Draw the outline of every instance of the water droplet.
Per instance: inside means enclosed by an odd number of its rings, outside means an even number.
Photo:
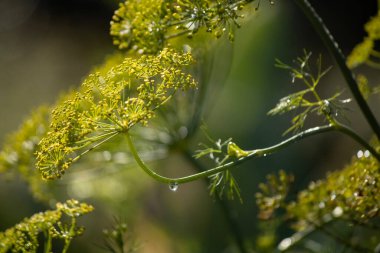
[[[292,238],[286,238],[282,240],[278,246],[278,248],[280,251],[284,251],[288,249],[292,244]]]
[[[357,158],[359,158],[359,159],[363,157],[364,154],[362,150],[359,150],[357,153]]]
[[[341,103],[349,103],[353,100],[349,98],[350,99],[347,99],[341,100]]]
[[[337,206],[332,212],[332,214],[334,217],[338,217],[342,216],[343,212],[343,209],[341,207]]]
[[[174,192],[176,192],[178,189],[178,183],[174,182],[175,183],[170,183],[169,185],[169,189]]]
[[[181,126],[178,131],[179,134],[181,138],[185,138],[188,134],[188,130],[185,126]]]
[[[192,49],[190,45],[186,44],[184,46],[183,44],[183,49],[185,53],[191,53]]]
[[[367,149],[364,153],[364,157],[368,158],[370,155],[369,149],[368,151]]]
[[[23,148],[29,150],[33,150],[34,146],[34,143],[32,141],[28,140],[29,141],[24,141],[22,144]]]
[[[102,154],[105,161],[110,161],[112,158],[112,154],[108,151],[103,151],[103,153]]]

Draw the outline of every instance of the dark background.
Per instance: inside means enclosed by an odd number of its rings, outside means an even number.
[[[0,141],[17,127],[33,108],[45,103],[52,104],[61,92],[77,86],[90,70],[115,50],[109,35],[109,22],[117,5],[116,1],[74,0],[70,1],[58,0],[0,0]],[[290,93],[290,78],[288,74],[274,67],[274,59],[279,58],[288,63],[300,54],[304,48],[313,51],[315,55],[322,54],[326,66],[334,64],[306,19],[292,1],[281,0],[271,6],[263,0],[259,12],[238,31],[234,45],[227,45],[233,53],[234,57],[225,56],[225,68],[231,67],[231,72],[209,111],[206,120],[214,135],[223,138],[233,137],[234,141],[248,148],[262,147],[276,143],[282,138],[281,133],[288,127],[289,117],[270,117],[265,114],[280,98]],[[90,227],[85,237],[76,241],[76,245],[72,252],[98,252],[100,239],[100,231],[112,222],[112,216],[126,216],[138,240],[143,242],[141,252],[234,252],[226,247],[230,238],[218,206],[207,195],[207,190],[202,183],[186,186],[174,195],[163,186],[147,177],[142,185],[147,185],[141,197],[131,202],[122,199],[120,203],[111,207],[95,196],[85,198],[86,202],[94,203],[97,210],[92,218],[85,220],[86,225]],[[328,134],[303,142],[275,155],[240,166],[236,173],[245,201],[243,205],[233,201],[229,204],[247,241],[255,242],[258,230],[254,197],[258,182],[264,181],[266,174],[281,169],[289,170],[296,175],[296,190],[305,187],[311,180],[323,177],[326,171],[339,169],[350,161],[359,146],[345,137]],[[323,19],[346,55],[365,35],[363,24],[378,11],[376,1],[310,1]],[[0,177],[0,231],[27,217],[48,207],[32,199],[24,183],[5,180]],[[326,78],[325,93],[345,87],[338,69],[334,68]],[[352,123],[363,136],[370,137],[370,132],[353,104]],[[165,165],[172,166],[182,161],[173,160]],[[139,210],[139,214],[126,211],[130,209]],[[282,237],[287,236],[290,231],[284,230]],[[122,203],[132,204],[139,208],[127,206]],[[343,94],[349,98],[349,90]]]

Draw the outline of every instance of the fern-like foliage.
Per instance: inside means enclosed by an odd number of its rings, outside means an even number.
[[[291,119],[291,127],[284,132],[284,135],[290,132],[298,132],[304,128],[306,119],[313,115],[321,115],[324,119],[332,123],[340,118],[344,118],[345,104],[351,101],[348,99],[343,100],[339,99],[341,93],[337,93],[328,98],[321,98],[317,91],[317,87],[322,79],[328,72],[331,68],[322,69],[322,61],[321,56],[317,59],[316,66],[316,70],[315,72],[310,64],[312,54],[310,52],[304,51],[304,55],[295,59],[295,66],[288,65],[279,60],[276,60],[276,66],[289,71],[292,79],[292,84],[299,80],[306,88],[291,94],[285,97],[280,99],[276,106],[267,113],[270,115],[274,115],[283,114],[294,110],[296,115]]]
[[[109,252],[116,253],[128,253],[137,252],[139,247],[139,246],[131,237],[131,235],[128,227],[126,223],[121,221],[117,219],[116,221],[115,219],[115,224],[111,229],[107,229],[103,230],[103,233],[105,237],[105,244],[104,248]]]
[[[156,56],[143,56],[137,59],[126,58],[123,63],[114,67],[104,75],[99,73],[91,74],[84,82],[80,91],[76,92],[72,97],[64,101],[53,110],[52,121],[46,136],[40,141],[36,165],[45,179],[55,179],[61,177],[71,164],[85,154],[119,134],[127,132],[136,124],[146,125],[149,119],[155,115],[155,110],[167,102],[179,90],[185,90],[196,86],[194,79],[188,74],[182,71],[182,68],[192,63],[192,57],[187,53],[178,53],[171,49],[165,49]]]
[[[62,252],[66,252],[72,240],[77,237],[83,234],[84,228],[77,225],[77,218],[90,212],[94,209],[92,206],[84,203],[80,203],[75,200],[69,200],[64,203],[56,203],[56,209],[35,214],[29,218],[25,218],[22,222],[0,233],[0,253],[13,252],[26,252],[30,253],[37,252],[40,246],[39,236],[43,235],[45,241],[44,252],[52,252],[53,241],[60,240],[64,244]]]
[[[208,144],[202,143],[199,144],[201,148],[196,151],[195,158],[198,159],[204,157],[212,161],[215,166],[221,166],[227,163],[248,155],[248,152],[243,150],[233,143],[231,138],[224,141],[220,140],[222,139],[215,140],[208,134],[206,129],[203,125],[203,131],[208,141]],[[222,199],[225,194],[228,199],[232,199],[236,196],[241,203],[243,201],[240,193],[240,189],[236,180],[230,170],[226,170],[215,174],[209,177],[210,181],[209,184],[210,196],[217,196]]]

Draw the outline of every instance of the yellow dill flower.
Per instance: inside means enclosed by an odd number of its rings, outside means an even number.
[[[349,68],[353,68],[358,66],[366,62],[369,58],[372,50],[374,46],[374,42],[371,37],[366,37],[363,42],[362,42],[355,46],[355,47],[347,59],[347,65]]]
[[[210,0],[199,0],[195,1],[189,0],[129,0],[120,4],[119,10],[116,10],[111,23],[110,33],[113,37],[113,42],[121,49],[132,49],[140,53],[155,53],[162,49],[167,43],[168,39],[185,35],[190,38],[201,29],[213,34],[217,38],[221,37],[224,33],[228,33],[230,41],[234,39],[233,30],[234,27],[241,27],[236,21],[244,16],[240,14],[244,6],[253,1],[225,0],[220,1]]]
[[[3,232],[0,232],[0,253],[12,251],[13,252],[37,252],[41,235],[44,234],[45,239],[52,238],[63,240],[64,244],[68,247],[72,239],[84,233],[84,228],[76,226],[76,219],[81,216],[93,211],[94,208],[90,205],[73,200],[69,200],[64,203],[56,203],[56,210],[51,210],[35,214],[29,218],[26,218],[21,222]],[[71,222],[65,223],[61,220],[65,216],[69,216]]]
[[[194,79],[183,71],[183,67],[190,65],[194,61],[189,53],[178,53],[171,49],[165,48],[157,55],[144,55],[137,59],[127,58],[120,64],[112,68],[105,74],[96,73],[89,76],[84,82],[80,90],[56,107],[52,113],[52,120],[49,130],[44,138],[40,141],[36,165],[45,179],[57,179],[69,168],[72,163],[91,150],[121,133],[127,132],[130,128],[139,123],[145,126],[155,114],[155,110],[164,104],[179,90],[185,90],[196,86]]]
[[[365,24],[365,30],[366,30],[368,34],[371,39],[376,40],[380,39],[380,12],[378,12],[376,16],[371,18],[371,20]]]

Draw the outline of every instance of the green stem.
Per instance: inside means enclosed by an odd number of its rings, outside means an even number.
[[[380,162],[380,154],[376,152],[376,150],[371,146],[355,132],[350,128],[344,125],[340,124],[335,124],[334,126],[335,130],[345,134],[349,136],[365,148]]]
[[[239,227],[238,221],[231,212],[231,211],[228,205],[223,199],[217,198],[216,197],[216,202],[217,202],[221,210],[233,237],[238,248],[241,253],[246,253],[248,252],[245,247],[244,244],[244,238]],[[185,150],[181,151],[188,162],[189,161],[197,170],[198,171],[205,171],[205,168],[193,157],[189,151]],[[209,183],[209,180],[205,181],[205,182]]]
[[[322,133],[336,130],[335,126],[331,125],[326,126],[316,127],[304,131],[293,136],[285,140],[280,143],[267,148],[259,149],[248,151],[250,153],[246,157],[242,157],[238,160],[232,161],[221,166],[218,166],[208,170],[183,177],[175,178],[171,178],[162,176],[158,174],[154,171],[149,168],[140,157],[134,145],[128,132],[126,134],[127,143],[134,158],[140,167],[150,176],[158,181],[168,184],[180,184],[194,181],[199,179],[208,177],[215,174],[226,170],[231,167],[235,166],[248,160],[256,157],[260,157],[268,155],[278,151],[306,137],[307,137]]]
[[[70,246],[73,236],[76,225],[76,220],[73,216],[71,219],[71,226],[69,232],[68,238],[65,239],[65,243],[64,247],[62,251],[62,253],[67,253],[67,251]]]
[[[46,233],[45,231],[45,235],[47,238],[45,242],[44,251],[44,253],[51,253],[52,247],[52,238],[50,233],[49,232],[48,230]]]
[[[378,139],[380,140],[380,126],[377,121],[377,120],[360,92],[358,84],[354,78],[352,73],[346,64],[345,58],[340,49],[338,45],[331,34],[327,28],[324,24],[322,20],[311,5],[308,0],[294,0],[295,2],[300,8],[308,19],[331,54],[335,60],[343,75],[352,93],[362,112]]]
[[[132,141],[129,132],[126,133],[127,143],[134,158],[143,171],[156,180],[163,183],[170,184],[181,184],[195,181],[199,179],[208,177],[215,174],[226,170],[231,167],[235,166],[248,160],[257,157],[263,157],[281,150],[292,144],[297,142],[302,139],[315,135],[327,132],[338,131],[347,135],[353,139],[365,148],[380,162],[380,155],[363,139],[350,128],[340,124],[336,123],[325,126],[314,127],[299,133],[275,145],[265,148],[246,151],[248,155],[237,160],[229,162],[223,165],[215,167],[211,169],[183,177],[173,178],[162,176],[149,168],[140,157]]]

